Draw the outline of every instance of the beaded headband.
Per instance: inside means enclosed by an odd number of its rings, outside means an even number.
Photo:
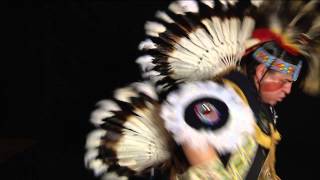
[[[299,61],[298,65],[294,65],[286,62],[285,61],[274,56],[269,53],[262,47],[260,47],[253,53],[253,57],[258,61],[261,63],[265,64],[266,66],[267,67],[274,70],[284,74],[288,74],[288,75],[292,76],[293,81],[296,81],[299,75],[302,65],[302,61]]]

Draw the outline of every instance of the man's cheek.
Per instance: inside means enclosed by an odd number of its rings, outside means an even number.
[[[280,83],[268,82],[264,82],[266,83],[261,84],[261,91],[270,92],[277,91],[281,89],[283,85]]]

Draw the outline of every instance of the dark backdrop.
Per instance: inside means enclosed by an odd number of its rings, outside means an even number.
[[[156,10],[165,8],[168,3],[163,1],[50,1],[26,1],[21,4],[13,3],[8,4],[11,12],[8,16],[9,38],[10,58],[2,61],[9,61],[9,68],[4,68],[4,87],[1,92],[5,108],[5,112],[0,125],[0,180],[15,179],[34,180],[65,179],[69,178],[80,179],[94,179],[91,172],[86,170],[83,165],[83,160],[85,137],[89,130],[93,128],[88,121],[90,113],[97,101],[111,96],[114,89],[140,79],[139,69],[134,61],[139,55],[137,48],[140,41],[144,39],[144,24],[146,20],[151,20]],[[320,145],[317,137],[319,116],[319,98],[313,98],[294,90],[292,94],[281,104],[277,107],[279,116],[279,127],[283,140],[278,147],[278,173],[285,179],[298,179],[303,176],[307,179],[317,176],[317,166],[310,163],[319,161],[316,146]]]

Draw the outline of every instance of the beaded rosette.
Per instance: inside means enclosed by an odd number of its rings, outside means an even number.
[[[235,91],[230,87],[221,85],[211,81],[207,82],[192,82],[181,85],[180,89],[169,94],[166,102],[162,104],[161,117],[164,119],[166,128],[172,133],[176,142],[180,144],[185,144],[185,143],[198,150],[205,149],[204,146],[214,146],[216,150],[220,153],[232,152],[244,143],[244,136],[254,133],[254,126],[255,120],[252,112],[248,105],[244,103]]]

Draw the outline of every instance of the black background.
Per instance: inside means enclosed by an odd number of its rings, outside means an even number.
[[[9,38],[8,45],[10,58],[4,58],[2,62],[9,62],[9,68],[3,68],[1,81],[3,85],[1,96],[5,105],[0,127],[0,166],[0,180],[22,179],[26,180],[72,179],[94,179],[91,172],[86,170],[83,165],[84,146],[86,134],[93,128],[88,121],[90,113],[94,108],[96,102],[111,96],[114,89],[140,79],[139,69],[134,61],[139,55],[137,48],[140,41],[144,39],[144,22],[151,19],[157,9],[164,9],[169,3],[162,1],[67,1],[43,1],[39,2],[27,1],[20,3],[8,3],[10,12],[6,17],[9,29],[4,36]],[[318,138],[319,104],[319,98],[314,98],[294,90],[290,96],[276,108],[280,117],[278,124],[283,138],[278,148],[277,170],[283,179],[314,179],[317,175],[319,158],[316,146],[320,145]]]

